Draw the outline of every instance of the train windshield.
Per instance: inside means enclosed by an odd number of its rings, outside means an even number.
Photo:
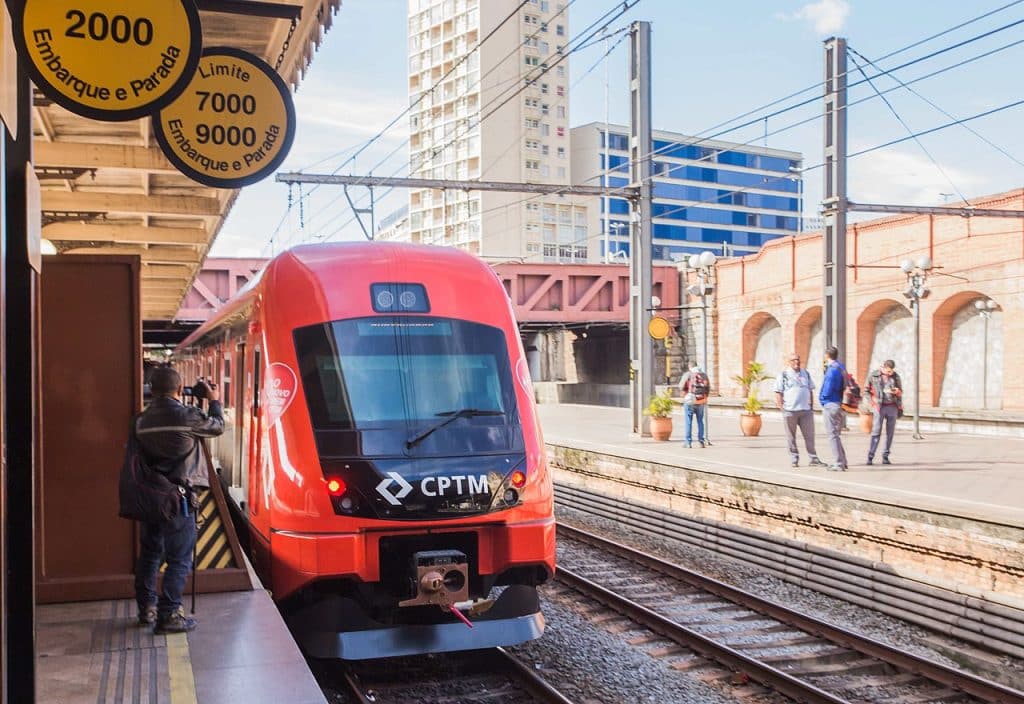
[[[382,316],[333,322],[297,329],[294,334],[303,384],[321,456],[333,456],[414,454],[418,456],[472,452],[505,452],[518,450],[522,443],[507,346],[501,329],[477,323],[437,317]]]

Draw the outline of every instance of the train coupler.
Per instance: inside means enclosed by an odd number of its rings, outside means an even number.
[[[400,607],[423,605],[437,605],[447,611],[453,610],[456,603],[468,600],[469,594],[469,568],[465,554],[457,550],[420,551],[413,554],[411,564],[411,577],[414,596],[398,603]]]

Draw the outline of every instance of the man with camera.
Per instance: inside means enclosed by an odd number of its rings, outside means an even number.
[[[144,458],[154,468],[186,490],[177,514],[171,520],[155,523],[141,522],[141,550],[136,569],[135,587],[139,622],[144,625],[155,624],[155,634],[192,631],[198,624],[194,618],[186,616],[182,604],[182,592],[191,567],[191,555],[196,538],[194,494],[196,487],[208,487],[209,477],[201,443],[203,438],[216,437],[224,432],[223,410],[215,384],[200,381],[192,387],[192,395],[209,400],[209,414],[181,402],[183,389],[180,374],[169,366],[153,370],[151,381],[152,402],[137,419],[134,430]],[[164,560],[167,564],[159,600],[156,591],[157,573]]]

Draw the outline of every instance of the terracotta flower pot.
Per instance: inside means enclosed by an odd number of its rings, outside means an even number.
[[[859,416],[860,427],[863,432],[867,434],[870,434],[873,428],[874,416],[873,414],[867,414],[861,413]]]
[[[740,424],[741,430],[744,436],[758,436],[761,429],[763,420],[760,414],[741,413],[740,418]]]
[[[650,419],[650,432],[654,440],[664,441],[670,438],[673,428],[673,422],[671,417],[656,417],[652,416]]]

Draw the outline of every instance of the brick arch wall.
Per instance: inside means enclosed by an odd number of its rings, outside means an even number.
[[[990,296],[974,290],[969,290],[956,293],[946,298],[935,310],[932,316],[932,367],[931,404],[939,407],[941,398],[942,384],[945,376],[953,330],[953,323],[956,316],[965,306],[970,305],[977,299],[990,298]],[[998,303],[998,299],[991,297]]]
[[[870,371],[871,359],[875,341],[876,327],[880,319],[895,308],[906,308],[901,302],[891,299],[881,299],[868,304],[857,318],[856,356],[855,362],[856,366],[855,374],[858,380],[864,380]],[[850,362],[846,361],[849,369]]]
[[[745,373],[747,365],[750,361],[755,360],[764,363],[769,373],[774,374],[773,369],[782,363],[780,359],[757,359],[759,344],[766,329],[781,329],[781,324],[775,316],[769,313],[762,311],[751,315],[743,326],[742,339],[742,345],[743,353],[740,368],[735,371],[736,375]],[[780,349],[779,355],[783,354]]]
[[[812,337],[815,325],[822,321],[822,305],[816,305],[808,308],[798,316],[794,325],[794,350],[802,359],[804,366],[820,363],[821,360],[812,360],[810,356]]]

